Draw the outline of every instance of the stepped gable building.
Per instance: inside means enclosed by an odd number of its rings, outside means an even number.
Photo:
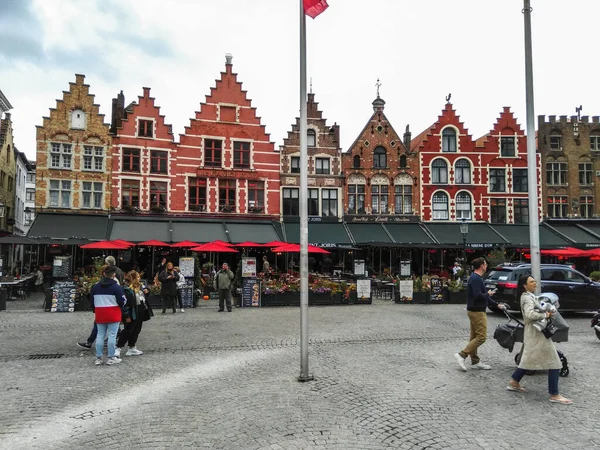
[[[308,189],[308,212],[309,220],[314,222],[327,221],[337,222],[341,220],[342,212],[342,192],[343,180],[339,128],[337,124],[328,126],[323,115],[314,99],[314,93],[308,93],[307,112]],[[287,221],[299,220],[300,154],[299,117],[296,121],[280,149],[281,173],[281,216]]]
[[[174,209],[191,213],[225,217],[235,214],[257,219],[266,218],[279,219],[280,199],[279,156],[252,104],[233,70],[232,57],[228,53],[224,70],[197,113],[180,137],[177,160],[178,171],[175,182],[180,200],[174,202]]]
[[[411,135],[408,125],[402,139],[384,113],[385,102],[377,92],[377,97],[373,102],[373,114],[350,148],[342,156],[343,172],[346,180],[344,204],[345,222],[403,222],[418,221],[419,207],[419,162],[416,154],[410,151],[411,145]]]
[[[11,114],[6,111],[13,108],[0,90],[0,237],[14,232],[15,218],[15,201],[17,169],[16,162],[16,152],[13,141],[13,132]]]
[[[492,130],[486,135],[476,141],[477,149],[482,177],[481,181],[487,190],[481,196],[481,220],[494,224],[525,224],[529,223],[527,140],[524,132],[519,125],[509,107],[504,107]],[[536,161],[537,184],[540,218],[541,220],[541,183],[540,158],[537,154]]]
[[[545,217],[549,219],[591,219],[600,217],[598,202],[600,191],[600,121],[599,116],[593,116],[591,122],[588,116],[559,116],[551,115],[547,116],[538,116],[538,150],[541,156],[543,200],[543,212]]]
[[[37,174],[36,197],[36,209],[45,212],[78,212],[84,214],[107,214],[111,206],[110,173],[112,164],[110,152],[111,142],[108,124],[104,123],[104,115],[99,113],[99,105],[94,103],[94,95],[90,93],[89,85],[84,83],[85,76],[77,73],[75,81],[69,84],[69,91],[63,91],[63,100],[56,100],[56,108],[50,109],[50,117],[43,117],[43,126],[36,126],[37,150],[36,166]]]
[[[171,126],[165,123],[165,117],[160,114],[160,107],[155,105],[155,99],[150,96],[150,88],[143,87],[143,95],[125,108],[125,98],[122,91],[113,101],[111,131],[114,135],[112,142],[112,209],[118,213],[162,214],[172,211],[185,211],[186,205],[183,189],[177,186],[178,171],[182,169],[177,165],[177,148]]]

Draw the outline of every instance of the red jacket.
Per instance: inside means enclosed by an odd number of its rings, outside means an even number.
[[[104,278],[94,285],[90,291],[90,295],[93,300],[96,323],[103,324],[108,323],[121,322],[121,310],[127,302],[124,292],[120,285],[113,278]]]

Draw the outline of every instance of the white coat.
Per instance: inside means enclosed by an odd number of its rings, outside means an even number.
[[[541,370],[558,369],[562,368],[562,364],[556,350],[554,343],[551,338],[546,338],[542,332],[537,330],[533,325],[534,322],[545,318],[545,313],[535,311],[534,308],[539,305],[539,299],[532,293],[528,292],[524,292],[520,298],[521,309],[525,326],[524,331],[524,350],[518,367],[522,369],[531,370]]]

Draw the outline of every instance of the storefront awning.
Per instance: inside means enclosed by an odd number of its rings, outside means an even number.
[[[529,233],[529,225],[511,224],[494,224],[490,226],[508,242],[507,247],[520,248],[529,248],[530,244]]]
[[[44,237],[42,238],[63,239],[96,240],[102,240],[106,238],[108,225],[108,217],[101,215],[67,214],[53,213],[39,213],[36,216],[27,236],[31,238]]]
[[[229,236],[230,241],[234,243],[239,243],[248,241],[260,244],[271,242],[276,240],[280,240],[280,237],[271,223],[235,223],[227,222],[225,226]]]
[[[333,223],[321,222],[311,223],[308,224],[308,240],[311,245],[326,247],[351,247],[353,242],[342,223],[334,222]],[[300,223],[285,223],[286,242],[300,244]]]
[[[175,242],[190,241],[200,243],[205,243],[217,240],[228,242],[228,241],[223,222],[180,222],[174,221],[172,224],[172,241]]]
[[[404,224],[386,224],[382,225],[392,237],[396,244],[414,247],[415,246],[430,246],[436,244],[433,240],[421,226],[417,223],[408,223]]]
[[[387,232],[380,223],[368,223],[364,224],[348,223],[347,226],[353,239],[354,239],[355,243],[364,245],[369,244],[391,244],[393,242]]]
[[[496,233],[492,227],[486,223],[468,223],[468,233],[466,237],[466,245],[471,248],[489,248],[506,245],[507,243],[501,236]],[[433,234],[438,243],[447,246],[459,247],[463,246],[463,237],[460,231],[460,223],[428,223],[423,225]]]
[[[587,231],[584,227],[581,227],[577,224],[559,224],[551,223],[553,224],[546,223],[545,225],[561,234],[562,235],[572,241],[571,245],[580,248],[593,248],[600,247],[600,238],[596,237],[591,233]]]
[[[119,239],[134,242],[141,242],[149,240],[157,240],[165,242],[170,242],[171,238],[169,230],[169,222],[165,221],[135,220],[115,220],[110,234],[110,240]]]

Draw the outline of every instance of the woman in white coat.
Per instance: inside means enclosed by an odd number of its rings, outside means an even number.
[[[518,280],[517,296],[520,296],[520,302],[524,323],[524,346],[519,366],[513,374],[507,386],[507,391],[526,392],[526,389],[521,386],[520,382],[527,370],[548,370],[548,385],[550,397],[550,402],[564,404],[573,404],[572,400],[561,395],[558,390],[559,370],[562,366],[554,344],[551,338],[546,338],[543,333],[534,327],[533,323],[538,320],[551,318],[553,313],[549,312],[539,312],[534,309],[539,305],[539,300],[535,295],[536,281],[532,276],[524,275]]]

